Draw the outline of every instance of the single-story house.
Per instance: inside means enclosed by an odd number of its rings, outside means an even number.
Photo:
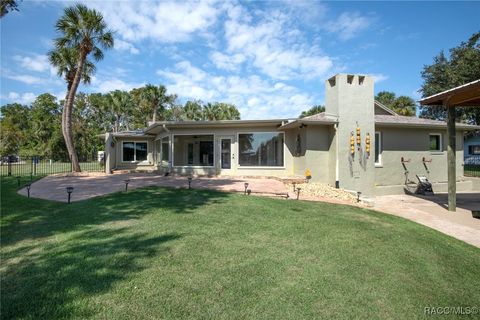
[[[426,176],[438,188],[446,188],[442,185],[447,181],[446,152],[446,122],[401,116],[374,100],[374,80],[370,76],[347,74],[339,74],[325,81],[326,95],[326,112],[298,119],[240,120],[216,121],[163,121],[151,123],[145,130],[105,134],[106,147],[105,151],[106,171],[123,170],[148,170],[174,174],[236,176],[257,176],[292,177],[304,176],[308,170],[311,174],[311,181],[325,183],[348,190],[359,191],[368,196],[403,192],[405,183],[417,181],[415,174]],[[463,180],[463,131],[479,129],[478,126],[457,124],[457,177]],[[459,190],[472,188],[470,181],[459,181]]]

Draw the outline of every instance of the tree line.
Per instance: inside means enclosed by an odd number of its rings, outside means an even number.
[[[148,85],[128,91],[116,90],[106,94],[96,93],[80,93],[76,94],[72,111],[72,129],[77,155],[81,158],[94,156],[97,151],[103,149],[103,142],[99,137],[101,133],[143,129],[154,119],[158,121],[213,120],[235,120],[240,119],[240,113],[234,105],[220,102],[206,103],[199,100],[191,100],[182,105],[178,103],[176,95],[168,93],[164,86]],[[0,124],[2,128],[0,135],[0,155],[7,155],[11,154],[25,156],[37,155],[55,159],[68,160],[69,156],[63,136],[62,127],[62,110],[65,102],[48,93],[40,94],[30,106],[14,103],[2,106]]]

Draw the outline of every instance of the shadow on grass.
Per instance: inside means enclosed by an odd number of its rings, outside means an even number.
[[[88,305],[84,302],[86,298],[103,293],[111,289],[115,282],[131,277],[132,273],[139,272],[148,267],[154,259],[158,259],[169,251],[166,243],[181,238],[179,234],[166,234],[155,237],[149,237],[145,234],[137,233],[131,234],[128,228],[122,228],[111,230],[90,230],[74,234],[64,242],[47,244],[36,250],[30,245],[29,252],[25,252],[25,248],[8,252],[2,260],[2,284],[1,309],[2,319],[24,318],[35,319],[47,319],[73,317],[78,318],[90,317],[101,312],[100,307],[93,305]]]
[[[140,188],[126,192],[120,192],[70,204],[56,202],[24,197],[16,193],[17,183],[14,178],[3,178],[1,185],[1,207],[2,211],[1,224],[1,245],[8,245],[25,240],[32,240],[50,236],[60,232],[66,232],[76,230],[83,230],[84,226],[99,225],[109,222],[134,219],[138,219],[147,214],[167,214],[171,213],[180,214],[192,214],[199,207],[220,202],[227,201],[229,193],[197,189],[180,189],[153,187]]]

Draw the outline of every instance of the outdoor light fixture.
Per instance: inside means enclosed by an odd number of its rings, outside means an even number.
[[[357,193],[357,202],[361,202],[360,201],[361,192],[359,190]]]
[[[297,200],[299,200],[299,196],[300,194],[301,188],[297,188]]]
[[[244,194],[247,195],[247,191],[250,191],[248,190],[247,190],[249,185],[249,183],[247,182],[244,183],[244,187],[245,189]]]
[[[125,187],[125,191],[129,190],[128,189],[128,185],[130,181],[130,179],[126,179],[125,181],[124,179]]]
[[[27,195],[29,199],[30,196],[30,192],[31,184],[29,183],[25,185],[25,186],[27,190]]]
[[[71,200],[71,193],[73,192],[74,188],[75,187],[70,186],[68,187],[66,187],[66,189],[68,196],[68,204],[70,204]]]
[[[186,179],[188,179],[188,189],[192,189],[191,188],[192,177],[190,176]]]
[[[16,176],[17,182],[17,187],[20,187],[20,179],[21,177],[20,176]]]

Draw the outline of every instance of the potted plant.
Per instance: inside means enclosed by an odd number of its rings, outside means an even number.
[[[312,177],[310,169],[307,168],[305,172],[306,182],[308,183]]]

